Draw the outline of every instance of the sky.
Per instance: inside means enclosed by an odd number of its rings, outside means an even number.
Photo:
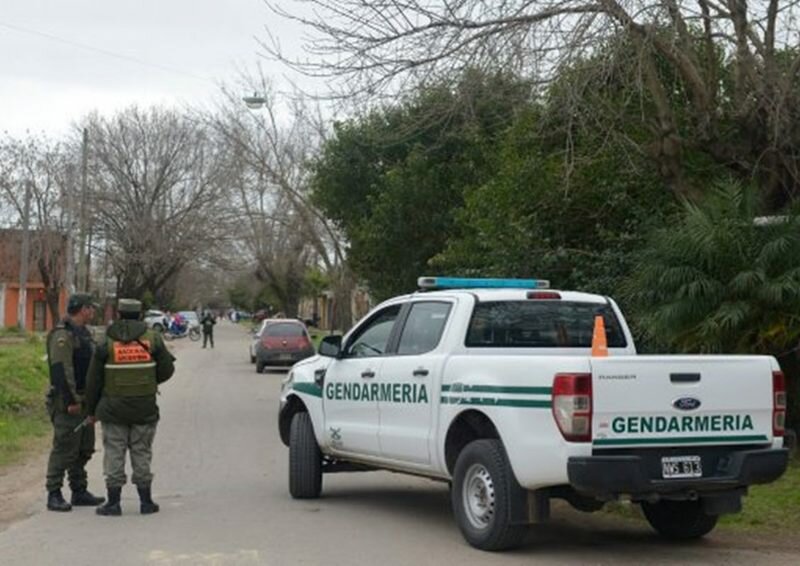
[[[258,62],[277,85],[288,84],[286,67],[262,57],[257,38],[266,39],[266,25],[279,35],[283,49],[299,53],[301,29],[276,18],[260,0],[2,0],[0,15],[0,131],[17,137],[29,132],[56,137],[66,135],[74,123],[94,109],[105,115],[131,105],[196,106],[210,104],[217,95],[221,81],[233,83],[241,69],[254,69]]]

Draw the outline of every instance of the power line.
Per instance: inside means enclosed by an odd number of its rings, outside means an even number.
[[[12,24],[0,21],[0,26],[17,32],[24,33],[44,38],[82,49],[98,53],[107,56],[172,73],[174,73],[198,80],[215,83],[211,79],[190,73],[173,67],[151,62],[127,55],[118,53],[78,42],[51,34]]]

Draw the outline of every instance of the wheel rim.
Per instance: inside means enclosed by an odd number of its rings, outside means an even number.
[[[490,474],[486,467],[481,464],[473,464],[466,472],[462,490],[463,504],[466,516],[472,526],[477,529],[487,529],[492,522],[495,511],[495,494],[494,485]]]

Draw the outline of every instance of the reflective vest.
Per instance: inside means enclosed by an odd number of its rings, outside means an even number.
[[[157,394],[156,365],[151,352],[152,342],[152,334],[148,331],[135,342],[109,341],[109,348],[107,361],[104,367],[105,373],[104,394],[113,397],[140,397],[153,395]]]

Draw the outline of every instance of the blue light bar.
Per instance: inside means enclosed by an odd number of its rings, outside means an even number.
[[[545,289],[549,288],[549,281],[537,279],[513,279],[479,278],[439,277],[420,277],[418,280],[418,288],[426,290],[447,289],[482,288],[532,289]]]

